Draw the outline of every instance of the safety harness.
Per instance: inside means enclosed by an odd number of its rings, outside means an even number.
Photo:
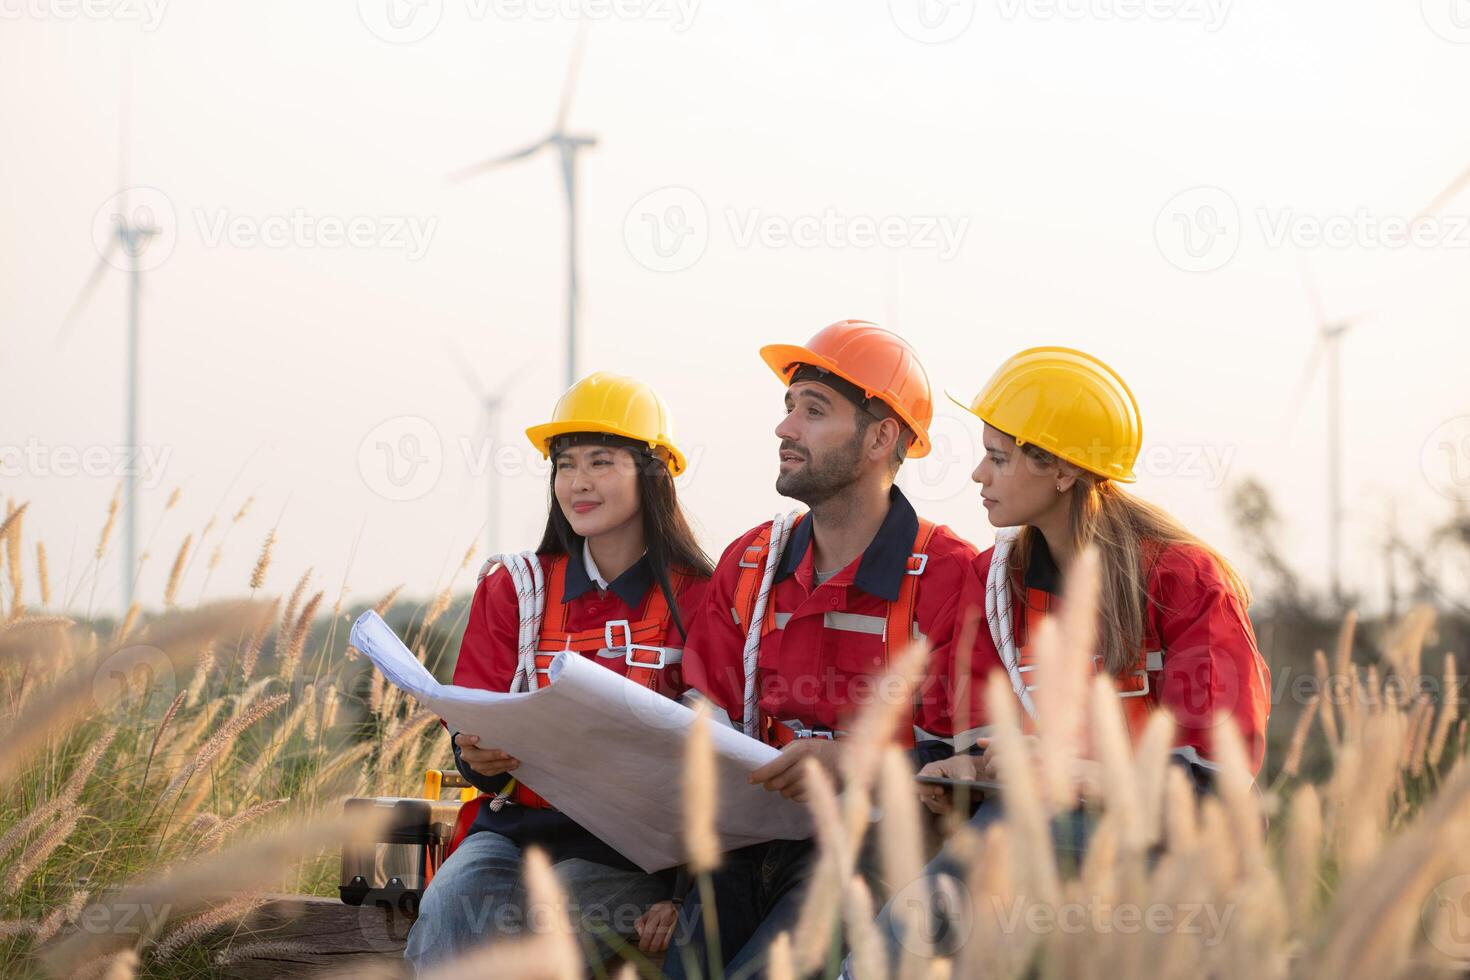
[[[1020,536],[1020,528],[998,529],[986,580],[986,613],[992,639],[1005,667],[1011,684],[1029,719],[1034,721],[1037,711],[1032,695],[1038,686],[1028,676],[1036,667],[1032,640],[1041,621],[1053,610],[1053,596],[1042,589],[1026,588],[1020,645],[1017,643],[1012,594],[1010,559]],[[1151,714],[1159,705],[1159,685],[1153,681],[1163,671],[1164,653],[1149,627],[1145,636],[1145,643],[1129,671],[1113,678],[1130,734],[1135,740],[1140,736]],[[1094,673],[1103,672],[1102,657],[1092,657]]]
[[[598,627],[572,631],[567,629],[568,605],[564,600],[568,555],[556,555],[544,580],[538,555],[530,551],[515,554],[499,554],[485,560],[476,581],[482,580],[498,566],[504,566],[516,587],[520,622],[518,642],[518,666],[509,689],[511,693],[538,689],[544,677],[548,684],[551,662],[565,650],[625,661],[629,681],[656,690],[663,670],[682,661],[683,649],[664,645],[672,622],[672,611],[661,588],[652,588],[642,616],[634,622],[624,619],[609,621]],[[487,801],[493,811],[509,804],[552,810],[553,806],[513,778],[506,788]],[[459,820],[472,822],[483,797],[462,806]],[[676,596],[681,591],[688,576],[675,572],[670,583]]]
[[[784,627],[787,617],[777,612],[770,599],[776,572],[792,530],[807,515],[794,513],[776,516],[769,527],[762,528],[745,548],[738,562],[740,570],[734,594],[731,612],[737,626],[743,625],[747,630],[743,661],[745,683],[742,728],[745,734],[779,747],[798,739],[812,737],[832,739],[844,736],[844,731],[807,726],[798,719],[777,720],[759,711],[757,681],[759,649],[766,634]],[[915,617],[919,579],[927,568],[929,544],[937,525],[921,518],[897,598],[890,602],[882,626],[885,666],[895,649],[901,649],[920,637]],[[914,733],[907,729],[902,743],[911,747]]]

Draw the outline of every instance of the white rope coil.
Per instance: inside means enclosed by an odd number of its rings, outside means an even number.
[[[494,554],[483,563],[477,577],[477,585],[498,566],[505,568],[516,590],[519,621],[517,647],[517,667],[509,688],[510,693],[536,689],[537,681],[535,657],[545,606],[545,582],[540,562],[535,552],[530,550],[517,553]],[[491,810],[497,812],[510,802],[512,782],[487,802]]]
[[[519,618],[517,650],[517,668],[510,687],[511,694],[526,690],[535,690],[537,686],[535,655],[545,608],[545,582],[540,562],[535,551],[492,555],[482,566],[477,581],[492,573],[496,566],[504,567],[511,578],[517,594]]]
[[[1035,717],[1036,709],[1019,667],[1019,652],[1016,646],[1009,569],[1009,558],[1019,538],[1020,528],[1000,528],[997,532],[986,581],[986,615],[993,642],[1005,666],[1014,691],[1028,715]]]
[[[760,586],[747,629],[746,641],[743,653],[744,687],[742,730],[748,736],[759,738],[756,683],[759,650],[761,641],[761,625],[764,619],[775,574],[791,532],[799,516],[797,510],[785,515],[776,515],[773,519],[768,550]]]

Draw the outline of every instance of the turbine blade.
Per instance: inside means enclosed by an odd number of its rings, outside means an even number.
[[[1314,323],[1319,333],[1327,328],[1328,322],[1322,297],[1310,268],[1303,260],[1300,266],[1300,272],[1305,290],[1308,296],[1314,318]]]
[[[483,399],[485,395],[485,389],[479,378],[469,367],[470,361],[464,351],[451,340],[446,339],[445,344],[450,358],[456,366],[463,380],[479,399]]]
[[[1470,169],[1466,169],[1426,206],[1420,216],[1422,217],[1434,214],[1456,197],[1470,185]]]
[[[1304,365],[1302,374],[1294,391],[1288,415],[1287,429],[1294,428],[1303,406],[1324,356],[1327,345],[1325,337],[1319,333]]]
[[[578,76],[585,46],[587,30],[587,21],[579,20],[577,30],[559,105],[554,132],[560,134],[564,132],[575,95]]]
[[[515,381],[523,379],[527,376],[529,370],[536,362],[536,357],[529,357],[517,369],[504,375],[495,388],[496,396],[499,397],[513,388]]]
[[[447,179],[453,183],[494,169],[511,162],[531,156],[550,143],[550,138],[546,138],[519,150],[466,167],[449,175]]]
[[[109,241],[108,247],[90,274],[72,305],[58,330],[57,341],[58,346],[64,345],[77,316],[95,291],[110,264],[110,258],[117,249],[118,240],[115,234]]]
[[[122,67],[122,75],[120,89],[118,178],[118,189],[125,191],[128,187],[130,157],[131,61],[125,52]],[[124,214],[128,213],[124,206]]]

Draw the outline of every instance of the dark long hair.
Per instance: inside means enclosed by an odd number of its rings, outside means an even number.
[[[672,574],[678,572],[705,580],[713,576],[713,566],[708,556],[699,545],[679,504],[672,476],[665,459],[653,453],[643,443],[615,436],[591,433],[576,433],[554,439],[550,448],[551,467],[548,520],[537,554],[550,556],[580,554],[585,539],[574,531],[556,498],[555,487],[557,453],[574,445],[595,444],[628,449],[637,464],[637,484],[647,558],[655,580],[666,599],[675,625],[687,641],[687,634],[672,586]]]

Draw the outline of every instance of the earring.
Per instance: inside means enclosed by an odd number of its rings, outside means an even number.
[[[1062,492],[1063,489],[1059,483],[1056,487],[1057,492]]]

